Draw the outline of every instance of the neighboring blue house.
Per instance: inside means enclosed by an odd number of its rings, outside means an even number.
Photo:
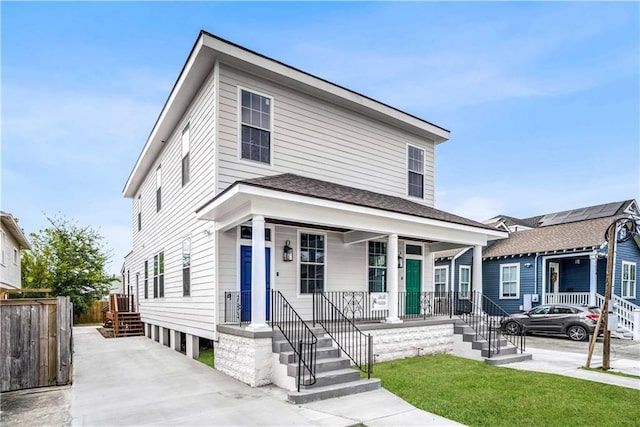
[[[499,229],[510,232],[509,238],[493,242],[483,249],[482,293],[510,313],[528,309],[541,303],[560,303],[601,305],[605,290],[607,245],[605,241],[605,232],[614,219],[639,215],[636,200],[623,201],[522,219],[502,215],[485,222]],[[637,280],[637,268],[640,263],[640,237],[616,244],[613,294],[621,325],[629,329],[633,328],[633,310],[640,308],[640,287]],[[465,269],[473,266],[472,248],[463,248],[439,252],[434,255],[434,285],[450,290],[459,291],[469,288],[476,291],[473,285],[460,280],[465,278]]]

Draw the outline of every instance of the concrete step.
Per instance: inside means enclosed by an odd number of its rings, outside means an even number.
[[[500,356],[516,354],[518,353],[518,349],[512,346],[507,346],[509,347],[501,347],[500,349],[500,353],[495,356],[501,355]],[[488,358],[489,356],[489,351],[488,346],[486,349],[482,349],[481,352],[482,357]]]
[[[278,339],[274,338],[272,341],[272,352],[280,353],[283,352],[292,351],[290,344],[283,338]],[[329,337],[325,337],[321,336],[316,338],[318,339],[316,346],[317,349],[331,347],[333,342],[333,340]]]
[[[325,347],[321,348],[316,348],[316,358],[317,360],[329,358],[336,358],[340,356],[340,349],[333,347]],[[284,351],[280,353],[279,360],[281,364],[297,363],[297,357],[294,351]]]
[[[526,361],[532,359],[532,355],[525,353],[515,354],[511,354],[505,355],[501,353],[501,355],[497,355],[490,358],[485,358],[485,363],[492,365],[501,365],[518,362]]]
[[[337,357],[333,358],[320,359],[316,361],[316,373],[326,372],[336,370],[348,368],[350,367],[350,362],[348,358]],[[287,365],[287,375],[296,378],[298,371],[298,363],[291,363]]]
[[[483,339],[480,339],[476,341],[472,341],[472,348],[475,350],[480,350],[489,349],[489,342]],[[499,341],[501,349],[502,348],[507,347],[508,343],[506,339],[500,339]],[[496,341],[493,342],[496,343]]]
[[[300,404],[337,397],[345,396],[368,391],[379,389],[381,385],[380,379],[362,379],[346,383],[315,387],[310,388],[298,391],[292,391],[288,393],[288,400],[295,404]]]
[[[354,369],[348,368],[346,369],[342,369],[316,373],[316,383],[312,385],[302,385],[300,388],[309,389],[331,385],[335,384],[339,384],[357,381],[360,379],[360,371]]]

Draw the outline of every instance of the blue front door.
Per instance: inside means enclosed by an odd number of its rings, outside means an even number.
[[[241,321],[251,321],[251,290],[252,256],[252,247],[243,245],[241,248],[241,259],[240,263],[241,273],[240,277],[241,285]],[[270,306],[270,248],[265,248],[266,283],[266,320],[269,320]]]

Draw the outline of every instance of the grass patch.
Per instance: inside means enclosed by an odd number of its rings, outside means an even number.
[[[636,379],[640,379],[640,376],[635,375],[622,372],[613,371],[609,370],[605,370],[601,368],[589,368],[583,367],[580,369],[583,369],[596,372],[619,376],[632,378]]]
[[[215,367],[215,361],[213,348],[209,348],[207,349],[201,349],[199,353],[199,357],[196,359],[200,362],[206,365],[211,367]]]
[[[374,366],[374,376],[381,379],[384,387],[420,409],[472,426],[579,426],[599,424],[605,426],[636,426],[640,417],[640,391],[621,387],[556,375],[497,367],[481,362],[448,355],[434,355],[379,363]]]

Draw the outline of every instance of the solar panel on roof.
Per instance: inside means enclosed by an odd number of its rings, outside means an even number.
[[[616,202],[584,208],[580,208],[572,210],[553,213],[545,215],[540,219],[539,224],[541,227],[560,224],[580,221],[590,219],[594,219],[612,216],[619,210],[623,202]]]

